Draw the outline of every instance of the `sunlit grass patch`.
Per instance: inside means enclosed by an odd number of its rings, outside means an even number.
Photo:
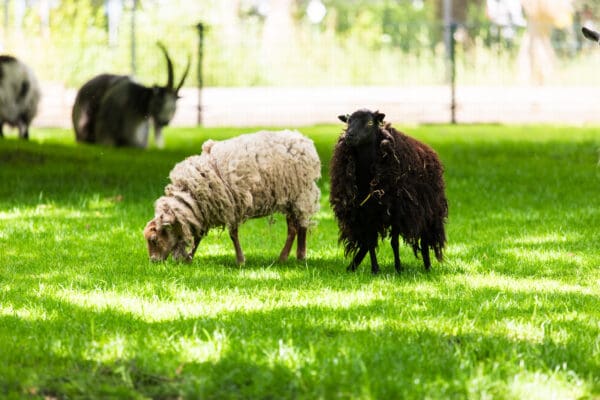
[[[34,131],[30,142],[5,139],[0,146],[0,284],[0,397],[197,398],[591,398],[600,395],[600,315],[597,308],[600,295],[600,238],[596,232],[600,222],[597,130],[593,128],[474,126],[419,126],[405,129],[436,148],[444,164],[450,211],[447,227],[448,242],[443,263],[434,262],[429,273],[407,245],[401,245],[402,274],[395,273],[389,240],[381,242],[377,252],[383,271],[372,277],[367,259],[354,274],[344,271],[349,262],[338,242],[337,226],[328,204],[328,162],[339,126],[317,126],[300,129],[315,138],[323,164],[321,209],[309,230],[307,260],[276,261],[287,235],[284,216],[247,221],[239,231],[247,263],[238,267],[228,231],[214,228],[202,241],[192,264],[150,263],[142,234],[174,163],[197,151],[205,138],[220,139],[254,129],[167,129],[167,149],[140,151],[75,145],[70,130]]]

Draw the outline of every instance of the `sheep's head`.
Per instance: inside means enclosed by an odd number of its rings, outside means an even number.
[[[187,262],[191,261],[191,255],[186,252],[186,246],[181,227],[176,221],[165,219],[161,216],[149,221],[144,230],[144,236],[147,242],[149,256],[151,261],[156,262],[165,261],[172,252],[174,260]]]
[[[341,115],[337,117],[342,121],[347,124],[346,133],[346,140],[350,146],[361,146],[371,143],[375,138],[381,124],[386,115],[377,111],[373,112],[366,109],[361,109],[350,115]]]

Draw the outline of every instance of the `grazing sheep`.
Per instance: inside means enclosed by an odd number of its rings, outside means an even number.
[[[147,146],[150,119],[154,126],[155,142],[160,149],[164,146],[162,134],[162,128],[170,123],[176,110],[176,102],[179,98],[178,93],[186,78],[190,67],[189,60],[181,80],[177,87],[174,87],[173,65],[166,49],[162,44],[157,43],[167,59],[168,79],[165,87],[157,86],[147,87],[133,81],[131,77],[111,74],[102,74],[93,78],[83,85],[77,93],[72,112],[72,119],[77,142],[96,143],[117,146],[130,146],[143,148]]]
[[[25,139],[29,139],[29,127],[31,122],[36,115],[39,101],[41,96],[38,82],[32,70],[26,65],[14,57],[9,55],[0,55],[0,137],[4,137],[3,130],[4,123],[18,128],[20,138]]]
[[[164,195],[155,202],[155,216],[144,229],[144,235],[147,242],[150,259],[154,261],[164,261],[171,252],[175,260],[191,261],[201,239],[214,227],[227,227],[235,248],[237,264],[244,263],[245,259],[238,238],[238,227],[248,219],[268,216],[278,212],[285,214],[287,221],[287,239],[278,259],[286,261],[297,234],[297,259],[304,259],[306,254],[306,232],[311,216],[318,212],[320,192],[315,181],[320,178],[320,160],[312,141],[296,131],[285,130],[277,132],[262,131],[222,141],[208,141],[203,144],[201,154],[189,157],[175,166],[169,176],[171,183],[166,186]]]
[[[443,168],[437,155],[430,147],[397,131],[389,123],[383,124],[384,114],[363,109],[350,114],[337,117],[348,125],[335,146],[330,168],[331,184],[330,202],[340,228],[339,240],[345,245],[345,256],[354,255],[348,269],[354,272],[368,251],[370,256],[372,273],[380,272],[375,252],[379,238],[390,236],[396,271],[401,271],[397,237],[401,236],[412,248],[416,257],[420,249],[426,270],[430,270],[429,248],[433,249],[437,260],[442,260],[442,252],[446,242],[444,225],[448,212],[447,202],[444,191]]]

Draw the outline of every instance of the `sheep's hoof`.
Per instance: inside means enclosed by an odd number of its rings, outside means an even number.
[[[352,264],[350,264],[346,269],[347,272],[355,272],[357,268],[357,266]]]
[[[374,267],[376,268],[372,268],[371,271],[371,272],[373,275],[377,275],[380,271],[379,267]]]

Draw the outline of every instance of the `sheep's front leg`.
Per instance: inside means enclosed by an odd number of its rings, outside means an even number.
[[[360,247],[358,251],[355,255],[352,261],[348,267],[347,266],[347,271],[351,272],[355,271],[365,257],[368,250],[366,247]]]
[[[287,238],[283,248],[280,254],[279,259],[280,262],[285,262],[288,258],[290,252],[295,238],[297,233],[296,223],[292,218],[288,217],[286,218],[287,226]]]
[[[393,251],[394,257],[394,263],[395,269],[399,274],[402,270],[399,253],[399,237],[398,233],[394,232],[392,232],[391,237],[391,246]]]
[[[194,256],[199,244],[201,240],[201,237],[194,237],[194,243],[192,248],[191,249],[191,250],[187,256],[188,262],[191,262]]]
[[[239,228],[235,227],[234,228],[230,228],[229,231],[230,237],[234,245],[235,250],[236,254],[236,261],[238,265],[242,264],[245,262],[245,258],[239,242],[238,233],[238,229]]]

